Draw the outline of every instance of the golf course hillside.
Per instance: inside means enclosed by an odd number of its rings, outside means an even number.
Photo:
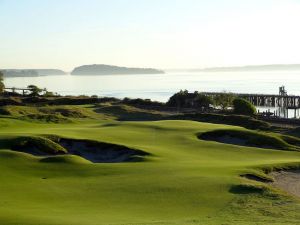
[[[300,166],[300,140],[296,136],[296,130],[290,135],[277,133],[268,126],[268,130],[248,129],[250,120],[245,117],[240,117],[248,124],[244,126],[222,125],[220,118],[213,120],[218,115],[210,115],[185,117],[181,115],[175,116],[170,112],[142,109],[127,105],[97,104],[82,105],[37,105],[1,106],[0,114],[0,224],[7,225],[234,225],[275,225],[300,224],[300,198],[293,191],[289,191],[279,179],[284,171],[297,171]],[[207,122],[199,122],[205,117]]]
[[[218,142],[223,143],[243,146],[247,146],[251,147],[276,149],[285,150],[296,151],[300,151],[300,147],[298,147],[300,144],[300,138],[293,137],[274,135],[266,133],[246,130],[224,129],[222,130],[217,130],[209,131],[204,133],[200,133],[198,136],[199,139],[205,140],[209,140]]]

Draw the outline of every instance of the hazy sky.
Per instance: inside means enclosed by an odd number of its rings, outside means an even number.
[[[70,70],[75,66],[98,63],[131,66],[165,68],[187,68],[257,64],[294,63],[300,63],[300,0],[0,0],[0,68],[58,68]]]

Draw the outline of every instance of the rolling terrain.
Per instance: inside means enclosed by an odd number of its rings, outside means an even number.
[[[88,105],[84,106],[69,106],[33,108],[27,107],[8,108],[0,119],[0,224],[11,225],[92,225],[107,224],[160,225],[182,224],[193,225],[199,224],[216,225],[224,224],[267,225],[300,224],[300,203],[298,199],[264,182],[243,177],[240,175],[251,175],[266,180],[273,180],[265,172],[281,168],[297,168],[300,164],[300,153],[297,147],[299,140],[268,132],[252,131],[240,127],[183,120],[135,121],[116,120],[116,111],[110,112],[108,108],[101,108]],[[125,147],[146,153],[139,156],[140,160],[96,163],[78,155],[64,153],[66,149],[57,139],[90,141]],[[268,145],[250,147],[218,142],[199,138],[203,134],[216,132],[223,130],[242,136],[249,131],[255,137],[252,141],[260,141],[262,137],[280,144],[280,148],[264,148]],[[36,148],[40,151],[59,148],[63,151],[61,155],[50,154],[34,155],[26,153],[27,148],[21,149],[20,140],[40,140],[25,146],[31,149]],[[58,116],[56,120],[44,120],[46,113]],[[31,114],[45,115],[42,117],[25,117]],[[131,108],[127,108],[126,116],[130,118]]]

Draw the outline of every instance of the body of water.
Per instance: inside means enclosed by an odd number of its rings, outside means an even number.
[[[79,76],[66,75],[54,76],[28,77],[5,78],[4,82],[7,87],[25,87],[31,84],[37,85],[42,88],[46,88],[50,91],[56,92],[62,95],[89,95],[107,96],[121,98],[125,97],[138,98],[145,98],[165,102],[172,95],[182,89],[186,89],[190,91],[197,91],[214,92],[225,91],[243,93],[254,93],[277,94],[279,86],[285,85],[289,95],[300,95],[300,71],[296,72],[289,72],[209,72],[187,73],[173,73],[149,75],[119,75]]]

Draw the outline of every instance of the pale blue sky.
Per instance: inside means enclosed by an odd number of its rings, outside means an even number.
[[[296,0],[0,0],[0,68],[60,68],[70,70],[77,65],[99,63],[132,66],[166,68],[188,68],[218,66],[225,66],[253,64],[288,63],[300,63],[300,33],[299,29],[300,15],[300,1]]]

